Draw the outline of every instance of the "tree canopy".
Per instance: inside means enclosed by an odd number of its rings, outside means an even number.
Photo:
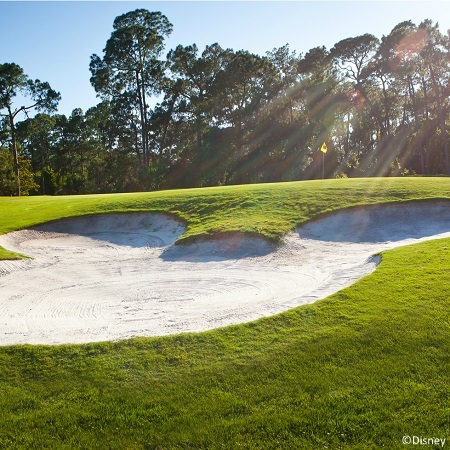
[[[425,175],[450,175],[449,143],[450,109],[450,35],[441,33],[437,24],[428,19],[417,25],[410,21],[400,22],[388,35],[378,38],[369,34],[343,39],[330,48],[316,47],[303,54],[298,53],[287,44],[258,56],[244,49],[234,50],[213,43],[200,50],[196,44],[178,46],[165,52],[165,41],[172,31],[172,25],[162,13],[138,9],[116,17],[102,56],[92,55],[90,65],[91,83],[100,98],[100,103],[87,111],[74,110],[70,117],[54,114],[60,96],[45,82],[30,80],[18,65],[11,63],[0,64],[0,149],[0,194],[20,193],[20,169],[30,174],[27,191],[44,194],[135,191],[168,188],[310,179],[322,177],[322,161],[325,177]],[[28,106],[14,105],[18,93],[31,99]],[[319,151],[324,141],[329,149],[325,155]],[[25,114],[33,109],[40,114],[32,116]]]
[[[58,103],[60,99],[60,94],[52,89],[48,82],[42,82],[37,79],[33,81],[26,75],[21,67],[14,63],[5,63],[0,65],[0,111],[3,111],[2,116],[7,119],[3,122],[4,128],[8,130],[11,138],[11,150],[13,157],[14,171],[16,191],[17,195],[21,195],[20,166],[16,136],[15,122],[17,116],[21,113],[26,113],[30,110],[45,111],[49,112],[56,111]],[[25,97],[29,97],[31,100],[30,104],[26,106],[15,106],[14,99],[19,94]]]

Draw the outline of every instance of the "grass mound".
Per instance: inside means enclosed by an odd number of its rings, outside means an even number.
[[[234,231],[259,234],[274,242],[279,242],[283,235],[297,226],[317,216],[344,208],[360,205],[430,199],[450,199],[450,180],[446,178],[369,178],[365,179],[344,179],[249,185],[166,191],[144,193],[49,197],[0,198],[0,234],[53,220],[89,214],[116,212],[147,211],[158,211],[174,215],[186,224],[187,230],[179,239],[179,243],[219,233]],[[0,246],[0,259],[4,258],[5,252]]]

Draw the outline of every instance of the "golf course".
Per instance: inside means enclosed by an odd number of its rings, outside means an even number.
[[[445,439],[449,437],[450,308],[450,182],[447,176],[391,178],[338,179],[172,190],[142,193],[65,196],[0,197],[0,299],[2,311],[0,347],[1,448],[110,449],[402,449],[406,437]]]
[[[0,63],[0,450],[366,450],[445,449],[450,446],[450,2],[432,2],[222,2],[20,2],[0,1],[2,56]]]

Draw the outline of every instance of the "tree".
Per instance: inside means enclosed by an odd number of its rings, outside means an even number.
[[[219,126],[232,128],[234,152],[230,159],[229,177],[227,183],[232,182],[243,183],[248,175],[245,163],[240,164],[241,160],[246,159],[257,150],[261,141],[267,134],[267,128],[270,124],[266,120],[266,111],[270,104],[277,96],[281,85],[279,72],[272,62],[267,58],[241,50],[236,52],[229,52],[224,68],[217,77],[216,90],[216,100],[214,104],[214,115]]]
[[[144,9],[138,9],[115,18],[113,26],[114,30],[106,44],[103,59],[95,54],[91,56],[90,70],[92,74],[91,83],[98,94],[105,100],[117,101],[121,98],[125,98],[131,101],[133,106],[137,109],[143,165],[148,168],[150,148],[148,136],[149,128],[149,96],[161,91],[161,85],[164,77],[165,63],[159,59],[164,47],[164,39],[172,32],[172,25],[164,15],[159,12],[150,12]]]
[[[283,114],[284,110],[288,112],[287,120],[291,123],[294,121],[294,103],[295,103],[298,91],[296,88],[299,80],[298,68],[299,60],[295,51],[290,52],[289,43],[279,48],[275,48],[270,51],[266,52],[267,57],[278,71],[280,78],[280,94],[276,100],[277,112]]]
[[[427,96],[422,60],[420,54],[427,38],[426,33],[418,31],[417,26],[410,21],[404,21],[395,26],[387,36],[383,36],[377,53],[377,60],[385,81],[382,85],[384,105],[385,122],[386,126],[377,152],[381,155],[391,153],[391,160],[402,158],[400,153],[418,153],[421,161],[421,174],[426,172],[425,154],[426,143],[420,130],[428,119],[423,113],[423,106],[420,99],[421,95]],[[397,136],[407,136],[399,147]],[[398,111],[393,116],[390,110],[397,104]],[[392,122],[397,125],[391,137]],[[412,143],[414,148],[410,149]]]
[[[170,51],[167,57],[170,64],[170,69],[175,78],[174,82],[169,89],[169,95],[175,93],[179,100],[181,108],[183,112],[193,122],[196,144],[196,150],[200,153],[203,143],[203,136],[208,129],[211,119],[211,107],[214,100],[214,87],[219,73],[223,70],[227,51],[222,49],[217,43],[206,47],[201,56],[198,56],[198,48],[194,43],[193,45],[184,47],[180,45],[174,50]]]
[[[362,123],[363,109],[367,103],[370,103],[364,76],[365,70],[374,59],[379,40],[371,34],[365,34],[357,37],[344,39],[337,43],[330,51],[330,57],[341,74],[342,78],[341,85],[346,94],[349,106],[346,116],[346,137],[344,146],[346,156],[350,151],[358,159],[366,150],[366,144],[369,140],[365,129],[361,127]]]
[[[344,71],[344,75],[354,83],[357,89],[361,84],[363,71],[365,67],[372,59],[375,55],[378,43],[378,39],[370,34],[364,34],[364,35],[352,38],[348,38],[340,41],[330,50],[330,55],[338,65],[340,69]]]
[[[0,146],[0,196],[11,196],[17,193],[17,183],[15,178],[14,161],[13,156],[8,148]],[[34,181],[34,174],[31,167],[30,160],[19,155],[18,160],[20,169],[21,179],[21,189],[22,195],[28,195],[30,191],[36,191],[39,187]]]
[[[36,180],[40,179],[40,190],[42,194],[51,194],[55,193],[55,188],[52,184],[52,162],[54,154],[56,117],[40,113],[34,117],[30,118],[17,124],[17,139],[21,142],[24,152],[31,163],[31,167],[36,175]]]
[[[51,112],[56,110],[59,101],[61,97],[59,93],[50,88],[49,82],[42,82],[37,79],[33,81],[26,75],[21,67],[13,63],[0,64],[0,111],[5,110],[7,111],[1,115],[8,119],[8,123],[11,142],[11,149],[14,161],[14,170],[17,184],[16,195],[21,196],[20,173],[20,167],[16,134],[15,121],[17,116],[21,113],[27,114],[29,110],[44,111]],[[14,107],[13,103],[14,99],[18,94],[29,98],[33,101],[27,106]]]
[[[450,44],[449,37],[442,36],[438,29],[438,25],[432,25],[431,21],[427,20],[420,24],[418,31],[423,33],[427,36],[423,41],[423,50],[421,54],[434,93],[441,139],[444,152],[445,172],[450,177],[450,162],[449,141],[446,123],[446,118],[448,115],[448,100],[449,92],[448,87],[444,87],[447,82],[450,71],[450,67],[448,59],[448,51],[446,47]]]

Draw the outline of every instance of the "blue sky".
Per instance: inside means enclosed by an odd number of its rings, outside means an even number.
[[[186,45],[196,43],[202,50],[205,45],[217,42],[223,47],[248,50],[262,55],[269,50],[289,43],[292,50],[303,53],[316,46],[324,45],[329,48],[342,39],[370,33],[380,38],[402,21],[411,20],[417,24],[427,18],[439,23],[443,33],[450,29],[450,2],[444,1],[332,1],[248,1],[202,1],[124,2],[120,1],[38,2],[14,2],[0,1],[0,63],[14,62],[20,65],[30,77],[47,81],[63,95],[58,112],[69,115],[76,106],[85,110],[99,102],[90,84],[89,60],[93,53],[101,54],[107,40],[111,34],[113,21],[116,16],[138,8],[145,8],[152,11],[161,11],[174,24],[174,30],[166,45],[167,51],[179,44]]]

